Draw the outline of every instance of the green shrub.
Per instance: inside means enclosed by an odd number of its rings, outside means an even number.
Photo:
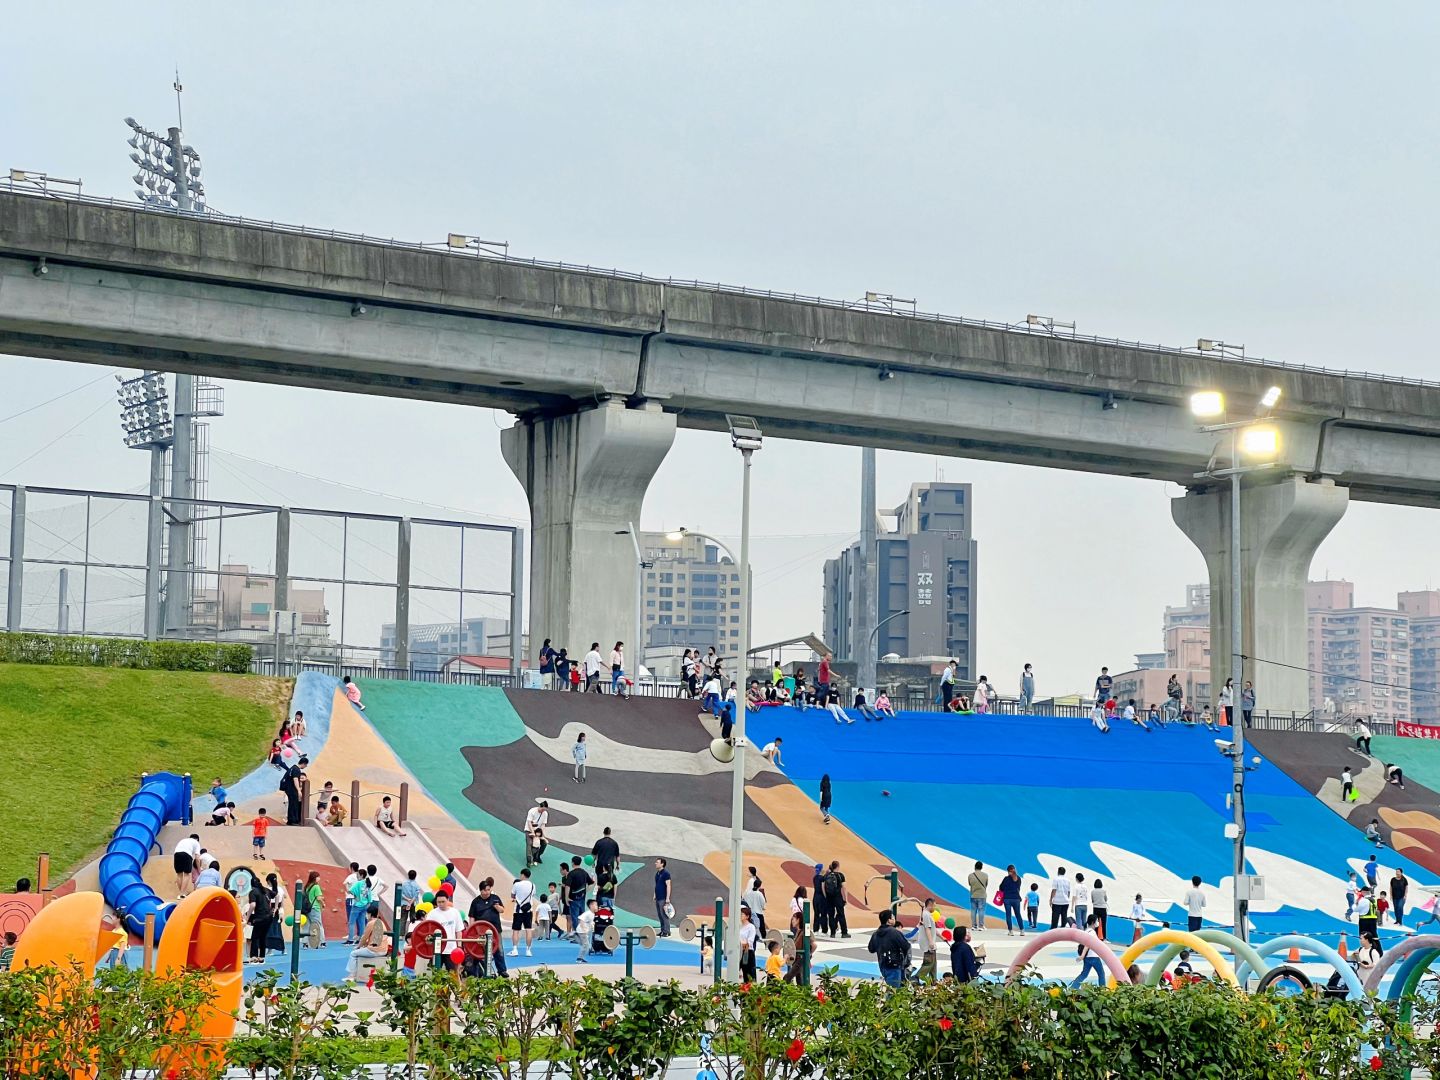
[[[249,671],[253,653],[249,644],[219,644],[207,642],[84,637],[31,633],[0,633],[0,662],[72,666],[94,666],[165,670],[210,671],[241,674]]]

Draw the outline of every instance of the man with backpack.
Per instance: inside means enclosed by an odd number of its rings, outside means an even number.
[[[840,937],[847,939],[851,936],[848,931],[845,909],[846,903],[844,892],[845,876],[841,870],[839,860],[832,860],[822,880],[823,893],[830,912],[830,931],[833,938],[838,930]]]
[[[812,882],[813,912],[812,930],[814,934],[833,934],[830,907],[824,893],[824,882],[826,871],[823,864],[815,864]]]
[[[898,989],[902,984],[909,969],[911,954],[911,945],[904,935],[894,924],[894,914],[889,908],[879,911],[879,927],[872,935],[867,946],[868,951],[876,955],[881,977],[888,986]]]

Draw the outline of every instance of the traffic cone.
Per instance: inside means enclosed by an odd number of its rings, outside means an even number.
[[[1296,947],[1292,946],[1288,951],[1287,960],[1288,964],[1298,964],[1300,961],[1300,950]]]
[[[1347,934],[1342,932],[1339,942],[1338,953],[1342,960],[1348,960],[1348,951]]]

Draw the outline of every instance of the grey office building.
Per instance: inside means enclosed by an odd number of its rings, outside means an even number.
[[[975,679],[976,543],[972,535],[972,484],[938,483],[912,485],[907,501],[893,511],[895,531],[881,531],[877,540],[878,620],[908,610],[880,626],[874,647],[877,658],[893,653],[903,658],[952,657],[959,661],[959,678]],[[855,587],[861,548],[857,542],[823,565],[825,638],[841,660],[855,660],[862,643],[856,640]]]

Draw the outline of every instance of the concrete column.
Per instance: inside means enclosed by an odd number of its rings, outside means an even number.
[[[398,523],[397,544],[397,558],[395,612],[395,648],[391,664],[397,668],[410,669],[409,649],[411,562],[413,527],[410,517],[405,517]]]
[[[501,434],[504,457],[525,489],[531,508],[530,649],[532,655],[546,636],[578,661],[596,640],[606,657],[614,641],[628,639],[632,623],[637,568],[628,528],[630,521],[639,522],[646,488],[673,443],[677,419],[652,403],[632,409],[615,399],[575,413],[519,421]],[[641,643],[627,641],[627,656],[639,659]]]
[[[1349,491],[1328,479],[1313,481],[1293,476],[1276,482],[1248,480],[1241,495],[1242,641],[1244,679],[1255,682],[1258,710],[1304,713],[1310,710],[1305,586],[1314,552],[1345,512]],[[1227,484],[1213,491],[1191,492],[1172,501],[1172,517],[1206,559],[1210,582],[1211,706],[1230,670],[1231,599],[1230,494]]]
[[[10,542],[7,585],[6,629],[10,632],[19,632],[23,627],[23,596],[26,517],[26,490],[24,486],[16,486],[12,493],[10,531]]]

